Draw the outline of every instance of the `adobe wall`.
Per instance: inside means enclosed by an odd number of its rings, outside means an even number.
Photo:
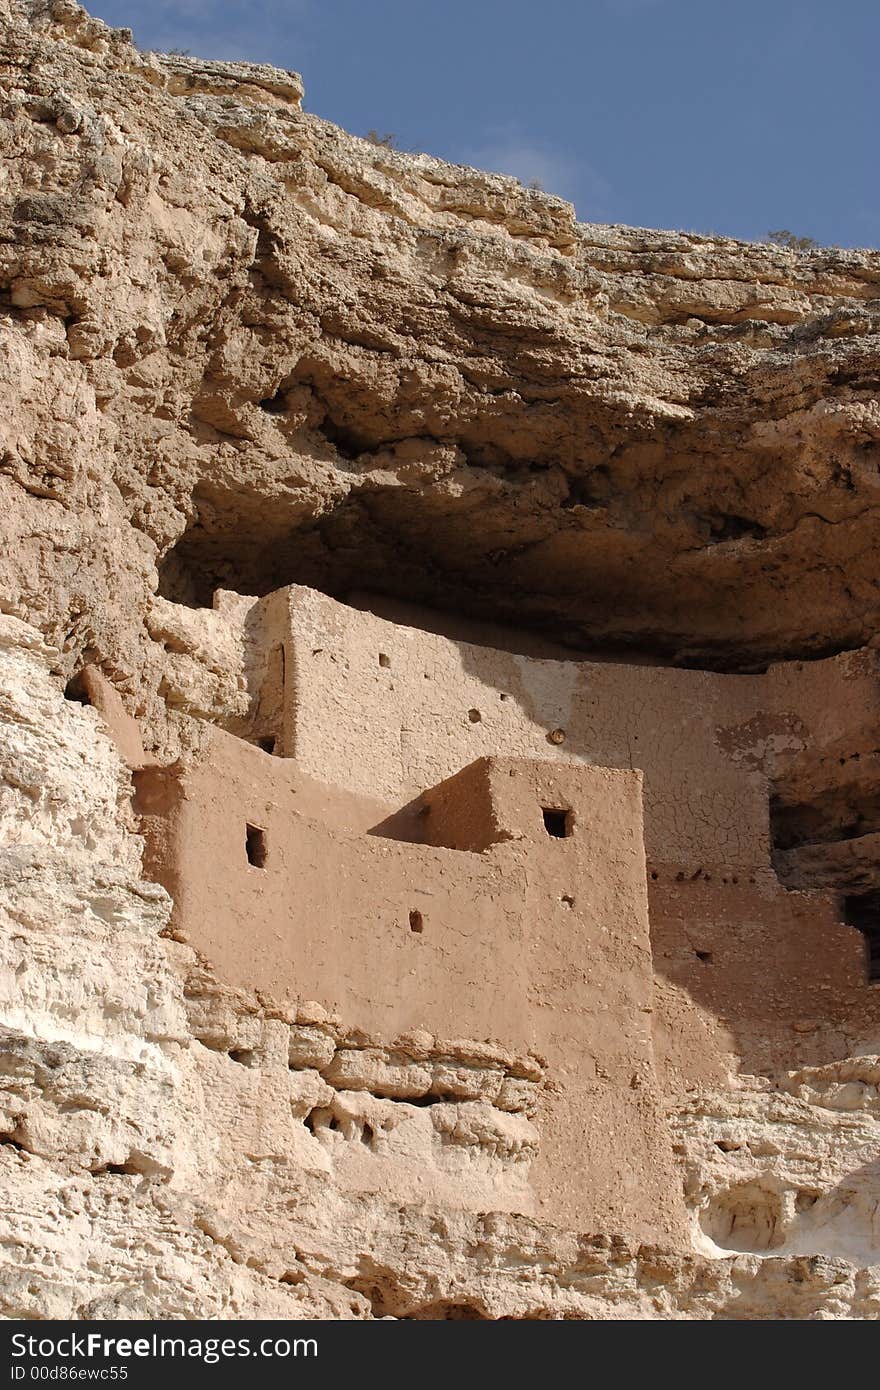
[[[461,805],[489,796],[505,837],[482,853],[402,842],[363,832],[376,806],[315,785],[292,761],[274,758],[220,731],[207,732],[202,750],[190,762],[139,774],[139,799],[151,853],[148,866],[174,894],[173,931],[200,952],[221,980],[281,1001],[312,1000],[389,1043],[404,1037],[491,1042],[519,1056],[537,1054],[547,1075],[537,1099],[538,1152],[500,1199],[497,1181],[491,1198],[580,1230],[601,1223],[637,1231],[644,1239],[678,1230],[680,1201],[654,1069],[650,1028],[653,986],[646,905],[640,773],[505,760],[477,763],[461,788]],[[545,805],[573,808],[576,824],[568,839],[548,836],[540,809]],[[479,1206],[489,1198],[473,1179],[452,1183],[443,1200]],[[264,869],[247,862],[245,824],[263,829],[268,852]],[[417,1196],[436,1194],[441,1175],[425,1173]],[[370,1180],[362,1153],[350,1180],[359,1188]],[[386,1186],[396,1181],[387,1166],[373,1169]]]
[[[835,893],[784,890],[771,870],[717,883],[710,877],[683,880],[667,874],[649,882],[650,921],[655,970],[681,992],[661,1007],[657,1041],[677,1081],[723,1081],[730,1066],[738,1062],[744,1072],[765,1075],[866,1051],[877,1051],[880,1044],[880,990],[867,983],[864,938],[842,922]]]
[[[423,813],[425,788],[436,788],[480,755],[514,755],[561,766],[601,765],[644,768],[646,841],[656,970],[666,981],[654,1029],[679,1083],[723,1080],[740,1059],[747,1070],[812,1061],[820,1051],[839,1056],[842,1037],[876,1038],[876,992],[867,986],[863,937],[842,923],[839,895],[829,892],[790,894],[778,883],[772,864],[821,862],[822,872],[788,877],[796,887],[846,890],[838,868],[871,839],[772,853],[769,800],[808,801],[831,806],[819,833],[831,836],[854,794],[862,807],[871,788],[865,771],[880,761],[870,732],[878,722],[877,652],[867,650],[821,661],[775,665],[764,675],[742,676],[606,661],[564,661],[540,642],[523,642],[515,653],[465,639],[503,640],[505,634],[458,623],[447,636],[347,606],[313,590],[291,585],[252,605],[248,619],[253,684],[251,735],[318,778],[385,805],[384,834],[425,843],[441,843]],[[775,971],[774,1017],[759,1022],[765,968]]]
[[[285,718],[277,750],[321,780],[400,804],[442,781],[479,756],[504,756],[644,769],[646,846],[649,858],[678,863],[705,862],[748,865],[768,862],[766,786],[762,771],[729,754],[719,739],[719,730],[741,727],[760,708],[761,678],[601,662],[545,660],[467,643],[400,625],[346,606],[314,590],[294,585],[261,601],[272,617],[273,644],[286,650]]]

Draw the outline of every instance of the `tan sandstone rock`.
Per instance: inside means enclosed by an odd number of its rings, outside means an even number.
[[[302,110],[302,80],[270,66],[148,54],[69,0],[0,0],[0,1209],[0,1313],[7,1318],[875,1318],[880,1315],[878,1201],[880,894],[878,584],[880,256],[831,248],[799,253],[712,237],[577,223],[568,203],[507,178],[369,144]]]

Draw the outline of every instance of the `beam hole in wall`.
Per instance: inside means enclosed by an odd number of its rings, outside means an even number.
[[[415,933],[422,933],[424,929],[424,921],[423,914],[419,911],[414,909],[409,912],[409,926],[411,931]]]
[[[860,930],[865,939],[866,961],[866,976],[869,984],[880,984],[880,890],[864,894],[845,896],[843,902],[845,923]]]
[[[381,652],[378,655],[378,663],[381,668],[390,668],[391,664],[391,660],[387,653]]]
[[[471,708],[468,712],[468,718],[470,723],[475,724],[481,722],[482,718],[481,712],[475,708]]]
[[[274,736],[266,736],[258,738],[257,743],[259,748],[269,754],[274,754],[277,740]]]
[[[570,809],[542,807],[543,824],[547,834],[554,838],[566,838],[572,836],[574,820],[573,813]]]
[[[268,856],[268,849],[265,830],[250,824],[246,824],[246,851],[248,863],[252,866],[261,869],[265,868]]]
[[[567,894],[563,894],[560,899],[562,906],[568,909],[573,908],[575,900],[573,896]]]
[[[713,957],[710,951],[695,949],[694,953],[696,958],[703,963],[712,963]]]

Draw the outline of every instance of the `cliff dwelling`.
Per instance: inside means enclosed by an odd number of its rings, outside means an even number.
[[[560,854],[595,855],[613,786],[612,771],[638,775],[637,810],[626,830],[648,898],[638,911],[650,923],[654,968],[690,1000],[688,1081],[723,1076],[729,1044],[701,1036],[702,1010],[722,1019],[747,1070],[827,1059],[831,1033],[871,1031],[877,1005],[872,983],[876,916],[865,870],[853,873],[853,847],[864,852],[869,826],[807,821],[793,790],[809,777],[813,816],[824,799],[853,804],[841,747],[863,748],[878,715],[877,663],[873,650],[815,661],[777,664],[761,675],[731,675],[609,660],[534,657],[411,625],[418,616],[439,629],[443,616],[406,607],[408,622],[378,616],[388,603],[365,595],[358,609],[296,584],[253,601],[219,590],[214,609],[184,611],[191,651],[209,663],[218,618],[247,654],[248,712],[234,735],[207,728],[195,754],[137,774],[152,873],[175,897],[174,929],[219,964],[230,981],[245,988],[306,980],[316,998],[325,964],[312,969],[318,942],[300,937],[343,910],[366,967],[378,969],[379,935],[406,942],[398,927],[414,911],[433,948],[455,922],[473,918],[482,892],[473,876],[483,859],[529,851],[529,883],[540,884],[540,909],[526,908],[521,885],[505,909],[501,886],[488,892],[499,918],[491,934],[500,963],[509,944],[507,921],[538,956],[596,916],[602,871],[572,863],[571,882],[559,878]],[[312,853],[325,878],[313,884],[302,858],[300,815],[327,846]],[[451,1029],[420,1002],[399,1010],[393,1025]],[[376,981],[361,984],[357,1009],[380,1024]],[[268,893],[240,869],[271,863],[281,881]],[[348,947],[322,926],[318,934],[344,974]],[[399,962],[380,970],[396,998],[411,967]],[[528,807],[513,808],[506,796],[522,778],[535,788]],[[486,1003],[486,962],[467,974]],[[408,905],[410,897],[440,893],[444,906]],[[400,881],[385,910],[375,910],[396,872]],[[342,982],[333,1003],[346,1010],[355,1006]],[[816,1024],[792,1036],[794,1022],[813,1014]],[[342,906],[348,875],[355,879],[351,908]],[[491,1029],[492,1005],[470,1031]],[[246,946],[234,923],[250,919]],[[627,913],[612,873],[611,898]],[[572,964],[592,951],[572,946]],[[461,1007],[467,999],[457,984],[451,994]],[[538,922],[550,939],[537,947]],[[174,656],[165,678],[173,691]],[[166,628],[175,618],[161,602]]]
[[[512,650],[461,636],[511,638],[506,630],[362,593],[354,606],[294,584],[257,599],[217,590],[211,610],[155,601],[163,633],[178,633],[165,662],[166,699],[193,689],[193,667],[217,670],[219,651],[238,652],[244,702],[233,732],[205,719],[196,743],[170,763],[150,759],[105,680],[89,666],[76,682],[133,766],[146,874],[171,894],[170,937],[195,952],[219,984],[294,1008],[303,996],[389,1045],[331,1047],[307,1030],[306,1057],[333,1094],[315,1095],[301,1123],[332,1156],[335,1179],[344,1189],[481,1210],[487,1203],[570,1227],[593,1228],[612,1208],[626,1227],[646,1236],[685,1225],[671,1130],[662,1109],[664,1072],[685,1090],[725,1083],[732,1062],[757,1075],[824,1063],[878,1027],[876,893],[853,893],[851,854],[863,821],[840,823],[848,789],[840,747],[862,748],[877,720],[877,662],[872,650],[739,675],[576,656],[523,654],[536,640],[519,631]],[[466,1164],[442,1136],[474,1122],[473,1107],[481,1113]],[[724,1247],[725,1199],[704,1217],[705,1238]],[[442,1114],[441,1140],[412,1168],[413,1130],[434,1134]],[[728,1249],[750,1249],[741,1212],[725,1233]],[[257,1066],[259,1048],[224,1048],[237,1065]],[[794,791],[808,776],[817,787],[806,809]],[[658,1031],[655,984],[667,993]],[[292,1068],[303,1065],[298,1043],[291,1041]]]
[[[880,593],[878,578],[880,259],[876,254],[577,222],[570,203],[517,181],[363,141],[303,110],[301,79],[276,67],[147,53],[69,0],[0,0],[0,74],[9,175],[0,203],[0,981],[0,1314],[5,1319],[312,1320],[877,1318],[880,1314]]]

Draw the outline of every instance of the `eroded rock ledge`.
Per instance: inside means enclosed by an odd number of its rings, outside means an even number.
[[[576,224],[569,204],[506,179],[370,145],[301,110],[299,78],[272,69],[145,54],[67,1],[6,4],[1,51],[5,155],[12,173],[0,226],[0,284],[8,346],[3,388],[12,414],[0,481],[21,542],[6,577],[23,610],[63,641],[71,666],[87,647],[139,685],[156,661],[141,616],[158,579],[167,597],[203,603],[218,586],[258,595],[295,580],[337,593],[366,587],[551,631],[579,648],[650,653],[678,663],[740,669],[864,645],[876,630],[878,260],[875,254],[829,250],[805,254],[691,235]]]

